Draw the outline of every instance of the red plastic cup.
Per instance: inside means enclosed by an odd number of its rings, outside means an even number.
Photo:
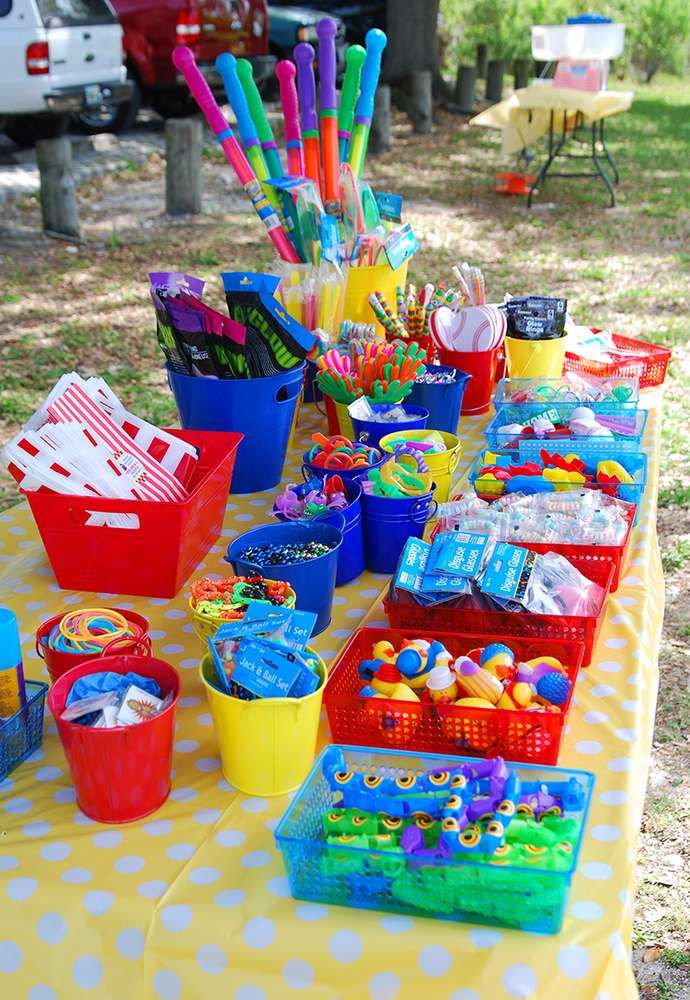
[[[324,403],[326,412],[329,436],[335,436],[340,434],[341,432],[339,419],[334,400],[327,395],[324,395]]]
[[[72,668],[56,680],[48,694],[48,706],[55,719],[74,783],[79,806],[86,815],[99,822],[114,824],[131,822],[150,815],[162,806],[170,793],[175,711],[180,692],[180,679],[176,670],[166,662],[150,656],[134,655],[113,655],[90,660]],[[160,684],[162,698],[172,691],[173,702],[159,714],[135,725],[110,729],[97,729],[61,719],[69,691],[76,680],[87,675],[111,670],[121,674],[132,671],[154,679]]]
[[[498,376],[499,362],[503,350],[499,346],[488,351],[460,352],[438,347],[438,353],[441,364],[456,368],[471,376],[463,395],[461,415],[475,415],[487,412],[493,396],[494,386]]]
[[[53,628],[58,624],[67,612],[63,612],[43,622],[36,631],[35,642],[36,651],[45,662],[50,678],[53,683],[67,671],[80,664],[101,657],[104,653],[76,653],[54,650],[45,642]],[[118,612],[140,631],[141,635],[136,639],[121,638],[115,640],[105,648],[110,653],[132,654],[144,643],[150,654],[151,644],[149,633],[149,622],[145,617],[128,609],[114,608],[110,610]]]

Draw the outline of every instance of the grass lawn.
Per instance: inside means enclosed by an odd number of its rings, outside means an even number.
[[[505,200],[492,192],[495,172],[512,166],[501,154],[499,134],[469,127],[465,119],[439,111],[433,136],[414,136],[404,118],[395,116],[393,149],[367,165],[374,187],[404,194],[409,218],[424,245],[409,271],[412,281],[449,279],[451,264],[466,258],[484,268],[490,293],[551,293],[567,296],[575,318],[674,348],[665,398],[660,493],[659,535],[667,578],[667,612],[661,664],[662,678],[650,783],[640,851],[640,879],[635,928],[639,983],[648,1000],[678,997],[687,968],[689,890],[681,875],[688,858],[688,764],[690,629],[690,444],[687,400],[690,393],[688,318],[690,303],[690,90],[687,83],[666,79],[639,89],[630,113],[610,121],[606,136],[621,172],[617,209],[606,211],[607,193],[598,181],[548,180],[529,214],[521,200]],[[145,275],[151,269],[185,270],[208,279],[207,300],[222,307],[220,269],[262,269],[272,255],[253,216],[248,214],[230,171],[210,142],[204,158],[205,213],[193,220],[173,221],[164,219],[163,163],[155,153],[141,170],[127,170],[83,187],[78,194],[86,245],[72,246],[39,237],[40,215],[36,198],[6,206],[0,230],[0,441],[11,435],[65,370],[103,374],[131,409],[161,425],[177,417],[161,369]],[[2,503],[15,501],[14,485],[5,477],[0,484]]]

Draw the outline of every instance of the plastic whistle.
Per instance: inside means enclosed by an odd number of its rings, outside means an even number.
[[[253,77],[252,63],[245,59],[238,59],[237,64],[237,72],[243,88],[250,113],[257,133],[261,141],[261,145],[269,172],[271,178],[280,178],[285,175],[272,129],[267,119],[262,100]]]
[[[336,61],[335,38],[337,26],[333,18],[325,17],[317,23],[316,29],[319,39],[319,111],[321,134],[321,147],[325,195],[324,204],[326,211],[333,214],[339,211],[338,187],[339,155],[338,142],[338,105],[336,93]]]
[[[290,174],[296,177],[302,177],[304,173],[304,161],[302,136],[299,117],[299,109],[297,91],[295,81],[297,71],[293,62],[289,60],[280,60],[276,66],[275,73],[279,83],[281,101],[283,113],[288,167]]]
[[[380,74],[382,54],[387,42],[387,35],[379,29],[373,28],[368,31],[366,37],[366,55],[361,78],[361,91],[356,105],[354,124],[349,147],[348,160],[356,177],[361,177],[362,171],[367,149],[374,108],[375,95]]]
[[[354,120],[354,111],[359,92],[362,70],[366,56],[366,51],[362,45],[351,45],[346,52],[346,67],[342,87],[338,120],[339,156],[341,163],[347,161],[349,144]]]
[[[320,157],[320,149],[318,123],[316,111],[316,90],[313,66],[315,51],[309,43],[299,43],[294,50],[294,57],[297,67],[297,75],[306,176],[312,178],[321,196]]]
[[[300,259],[282,227],[280,222],[240,145],[217,103],[207,83],[198,68],[192,50],[186,46],[178,46],[173,50],[172,59],[175,66],[182,74],[193,96],[220,144],[228,161],[235,171],[257,214],[266,227],[269,236],[281,258],[293,263],[299,263]]]

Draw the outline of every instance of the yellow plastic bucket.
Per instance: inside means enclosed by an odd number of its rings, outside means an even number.
[[[201,662],[200,677],[205,688],[220,752],[223,775],[229,783],[243,793],[258,796],[272,796],[284,794],[297,789],[312,766],[315,753],[324,685],[327,677],[327,668],[320,658],[318,664],[321,680],[319,688],[309,696],[300,699],[278,698],[244,701],[225,694],[213,686],[214,670],[211,658],[208,654]]]
[[[393,313],[397,316],[396,293],[396,286],[405,287],[409,261],[406,261],[394,272],[386,262],[372,266],[350,267],[348,273],[344,299],[343,318],[356,323],[376,323],[378,331],[381,335],[384,329],[375,318],[368,299],[370,293],[379,292],[384,296]]]
[[[565,335],[559,338],[544,340],[527,340],[506,336],[505,341],[505,347],[508,373],[511,378],[558,378],[562,375],[568,337]]]
[[[460,459],[462,452],[462,443],[457,436],[449,432],[437,431],[443,439],[446,446],[446,451],[434,454],[425,454],[425,461],[428,466],[435,484],[434,498],[438,503],[446,502],[449,498],[452,475]],[[392,455],[394,450],[392,442],[401,438],[411,442],[423,440],[430,431],[420,429],[418,430],[397,431],[387,435],[380,440],[379,447],[382,451]]]

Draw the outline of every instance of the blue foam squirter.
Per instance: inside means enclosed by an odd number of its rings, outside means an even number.
[[[330,623],[339,552],[343,541],[342,527],[345,519],[340,515],[340,527],[317,520],[270,524],[253,529],[237,537],[228,547],[226,561],[231,564],[235,573],[239,575],[259,574],[287,582],[296,593],[296,607],[316,614],[317,618],[312,634],[317,635],[326,629]],[[296,563],[261,566],[242,557],[240,553],[250,546],[303,544],[318,542],[332,546],[328,552],[315,558]]]
[[[230,492],[242,494],[272,489],[280,481],[296,407],[303,383],[304,363],[286,372],[272,376],[247,379],[215,379],[190,376],[167,369],[168,378],[178,410],[183,429],[218,431],[240,431],[244,436],[237,452]]]

